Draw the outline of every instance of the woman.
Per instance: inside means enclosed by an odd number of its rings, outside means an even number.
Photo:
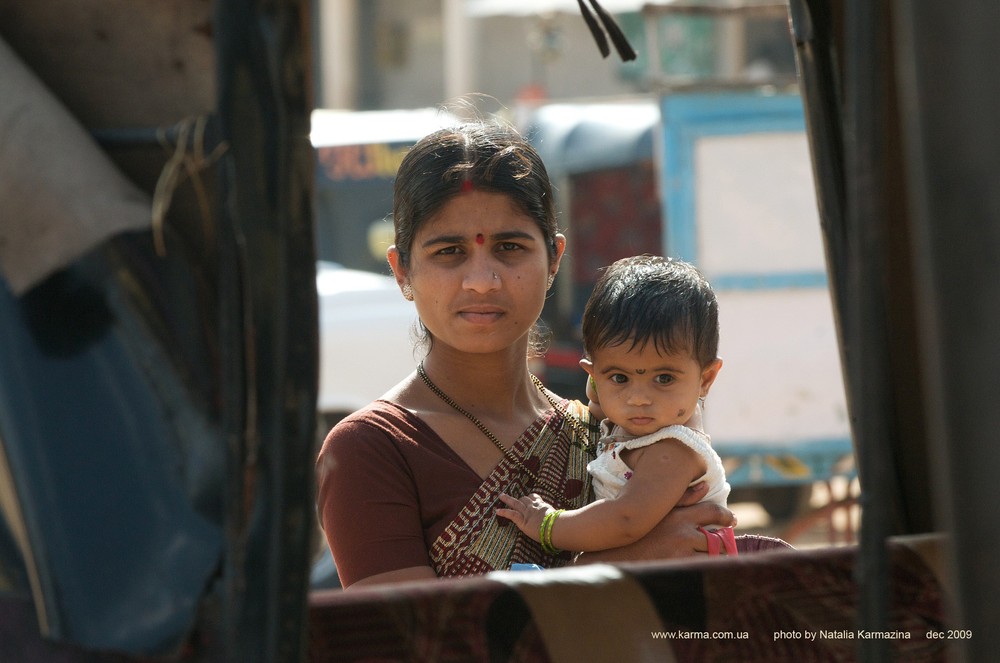
[[[594,458],[595,422],[584,404],[559,398],[545,389],[528,371],[527,360],[533,330],[565,249],[565,238],[557,232],[551,186],[539,155],[514,131],[494,124],[469,124],[428,135],[407,154],[398,171],[394,191],[395,242],[386,255],[404,297],[414,300],[430,348],[415,372],[369,406],[340,422],[329,434],[317,460],[319,514],[344,587],[489,572],[518,562],[560,567],[572,561],[571,552],[547,552],[495,514],[501,492],[519,496],[535,492],[557,508],[578,509],[593,497],[585,465]],[[674,510],[651,536],[633,545],[648,547],[646,555],[630,551],[629,558],[680,556],[707,545],[697,525],[731,525],[733,514],[712,504]],[[588,554],[588,559],[613,560],[620,550]],[[702,497],[704,486],[682,501],[689,505]]]

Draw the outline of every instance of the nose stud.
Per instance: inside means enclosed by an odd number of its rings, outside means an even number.
[[[498,280],[499,278],[499,276],[494,270],[493,274],[493,278],[494,280]]]

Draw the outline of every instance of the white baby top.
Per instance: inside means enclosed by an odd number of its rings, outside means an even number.
[[[709,484],[709,491],[701,501],[711,501],[726,507],[730,489],[720,457],[712,447],[710,438],[707,434],[682,425],[671,425],[645,436],[633,437],[618,426],[611,427],[606,419],[601,425],[602,435],[598,445],[598,457],[588,464],[587,468],[592,477],[597,499],[616,499],[633,472],[620,457],[623,450],[639,448],[670,438],[679,440],[705,459],[707,470],[705,474],[690,484],[705,481]]]

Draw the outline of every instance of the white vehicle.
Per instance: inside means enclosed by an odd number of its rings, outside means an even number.
[[[414,305],[403,298],[395,281],[391,276],[346,268],[336,263],[322,261],[317,264],[317,286],[319,302],[320,340],[320,360],[318,410],[320,415],[318,426],[321,437],[339,419],[371,402],[414,370],[417,361],[413,340],[417,317]]]

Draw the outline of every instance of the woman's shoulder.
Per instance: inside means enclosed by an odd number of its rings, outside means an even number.
[[[573,399],[563,399],[563,405],[566,413],[575,417],[590,425],[598,425],[592,414],[588,405],[579,400]]]
[[[600,422],[593,414],[588,405],[579,400],[557,397],[560,401],[555,405],[556,415],[564,419],[568,419],[575,438],[582,443],[585,448],[593,450],[596,446],[600,435]]]
[[[348,426],[360,424],[369,424],[378,425],[379,423],[412,421],[416,419],[416,415],[397,403],[388,400],[378,399],[348,415],[337,424],[334,429],[342,425]]]
[[[451,457],[454,453],[432,428],[417,414],[397,403],[380,399],[349,415],[335,425],[326,436],[319,454],[320,459],[345,458],[351,456],[365,455],[383,457],[390,456],[407,463],[419,458],[446,456]]]
[[[375,444],[382,443],[394,445],[401,440],[411,439],[424,433],[422,420],[405,408],[393,402],[382,400],[377,400],[350,414],[334,425],[325,438],[320,454],[335,453],[342,447],[349,446],[355,451],[359,444]]]
[[[590,410],[588,405],[578,400],[570,398],[566,398],[556,395],[554,400],[551,401],[556,413],[560,416],[573,418],[587,427],[596,431],[599,425],[599,420],[595,418]]]

